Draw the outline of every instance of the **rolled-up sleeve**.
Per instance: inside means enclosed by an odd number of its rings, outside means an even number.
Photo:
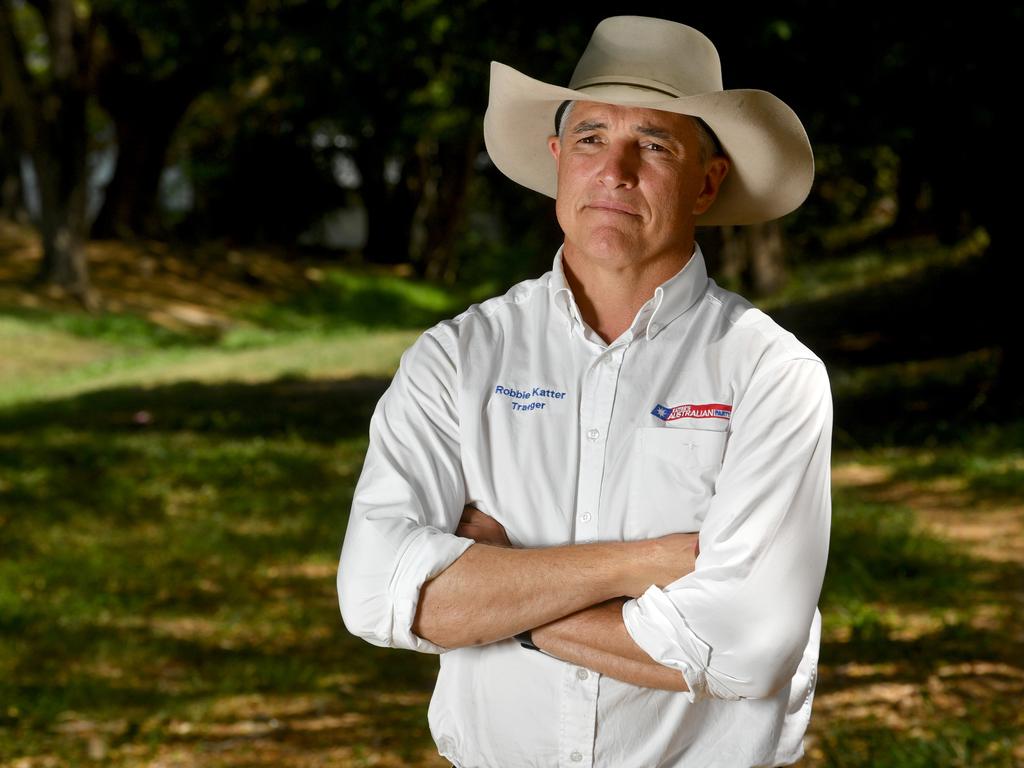
[[[461,464],[457,402],[457,365],[454,342],[441,326],[424,333],[402,356],[397,373],[377,405],[371,419],[369,445],[361,474],[356,486],[338,568],[337,585],[341,613],[347,630],[375,645],[441,654],[445,649],[415,635],[411,629],[422,585],[449,567],[474,541],[454,535],[465,501],[465,483]]]
[[[827,374],[821,361],[795,358],[756,373],[735,410],[729,439],[711,503],[699,535],[700,552],[694,571],[662,589],[652,585],[641,597],[623,603],[623,619],[630,636],[657,662],[679,670],[688,684],[690,700],[706,697],[728,699],[769,697],[792,679],[807,645],[826,568],[831,516],[830,475],[832,401]]]

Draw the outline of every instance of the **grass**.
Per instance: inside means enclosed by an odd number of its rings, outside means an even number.
[[[844,258],[801,263],[780,290],[757,303],[768,312],[797,302],[818,301],[911,277],[937,268],[964,264],[982,255],[990,243],[989,234],[983,229],[978,229],[961,243],[950,249],[926,241],[892,245],[883,249],[869,249]]]
[[[324,269],[310,292],[294,297],[248,301],[216,329],[167,326],[160,307],[90,316],[70,308],[4,307],[0,319],[0,646],[0,763],[141,765],[189,754],[209,765],[221,764],[218,752],[257,756],[261,765],[305,765],[318,753],[344,765],[427,765],[433,748],[423,730],[435,659],[383,652],[349,636],[341,626],[333,577],[350,499],[365,448],[368,417],[403,352],[424,325],[450,313],[462,297],[391,277]]]
[[[366,444],[362,428],[383,382],[368,378],[362,385],[289,393],[276,383],[243,392],[231,385],[91,393],[0,413],[0,484],[5,502],[0,525],[5,547],[0,566],[0,688],[0,757],[49,755],[66,765],[100,754],[105,765],[140,765],[176,750],[201,751],[223,742],[217,727],[236,728],[243,708],[231,703],[245,697],[244,720],[256,724],[238,747],[262,751],[261,738],[296,740],[312,755],[341,734],[366,753],[398,765],[418,760],[426,738],[404,739],[406,729],[423,721],[430,685],[429,660],[402,654],[384,654],[347,635],[340,626],[332,578],[352,490]],[[133,396],[157,403],[153,420],[143,425],[116,420],[110,407],[138,408]]]
[[[402,352],[424,325],[480,297],[324,265],[290,294],[217,306],[214,295],[193,302],[219,321],[190,328],[165,323],[170,298],[140,309],[91,319],[64,307],[0,306],[0,766],[442,766],[425,726],[437,658],[376,648],[350,636],[340,624],[333,577],[349,504],[365,448],[367,420]],[[821,605],[824,618],[821,673],[806,766],[1013,766],[1024,761],[1019,701],[1024,697],[1024,638],[1019,611],[1024,575],[1024,514],[1020,502],[1024,423],[974,424],[929,440],[870,442],[846,419],[852,437],[835,453],[833,538]],[[946,366],[894,361],[857,367],[834,377],[838,409],[879,398],[930,399],[937,389],[971,390],[992,362],[986,353],[956,354]],[[259,274],[286,269],[266,260]],[[911,410],[895,427],[917,422]],[[234,295],[228,281],[216,295]]]
[[[70,396],[89,391],[137,386],[146,387],[182,381],[209,382],[257,382],[283,378],[377,376],[390,376],[402,351],[414,340],[418,332],[410,330],[384,330],[376,332],[342,331],[324,334],[304,333],[282,334],[273,339],[263,339],[260,344],[234,344],[232,335],[227,335],[224,342],[215,346],[136,347],[108,343],[78,342],[62,332],[44,331],[30,335],[20,351],[16,342],[11,343],[11,356],[17,363],[2,368],[8,383],[0,389],[0,407]],[[19,321],[13,332],[20,333],[25,321]],[[75,350],[63,355],[62,350]]]

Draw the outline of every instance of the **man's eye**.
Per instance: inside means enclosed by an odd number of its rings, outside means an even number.
[[[591,136],[586,136],[579,139],[577,143],[593,143],[597,140],[597,136],[593,135],[589,135]]]
[[[647,146],[650,149],[657,151],[664,151],[665,149],[664,147],[658,144],[654,143],[648,143]]]

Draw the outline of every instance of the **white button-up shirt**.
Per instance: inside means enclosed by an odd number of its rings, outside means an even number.
[[[460,767],[589,766],[604,768],[783,765],[799,759],[815,686],[820,620],[816,606],[825,570],[830,523],[831,396],[825,368],[818,357],[749,302],[709,280],[699,244],[682,271],[658,287],[624,333],[608,345],[583,321],[563,272],[560,249],[550,270],[427,330],[403,355],[398,372],[371,417],[369,449],[354,497],[338,573],[339,602],[347,629],[374,644],[440,654],[440,669],[427,720],[439,752]],[[467,503],[500,521],[514,546],[534,547],[653,538],[675,532],[699,532],[700,552],[694,572],[623,604],[623,620],[630,635],[655,661],[681,672],[689,692],[638,687],[520,646],[513,638],[447,651],[410,631],[421,588],[475,542],[453,535]]]

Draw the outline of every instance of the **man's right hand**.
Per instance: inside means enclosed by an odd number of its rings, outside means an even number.
[[[496,520],[473,506],[467,505],[464,509],[458,526],[455,532],[457,536],[473,539],[478,543],[489,544],[495,546],[512,547],[504,527]]]
[[[501,523],[472,506],[465,508],[455,534],[489,546],[471,546],[447,568],[423,585],[412,627],[413,633],[446,649],[485,644],[510,637],[528,628],[541,626],[596,604],[622,596],[639,597],[653,584],[660,586],[670,584],[693,570],[697,538],[696,533],[679,533],[648,540],[596,542],[537,548],[513,548]]]

